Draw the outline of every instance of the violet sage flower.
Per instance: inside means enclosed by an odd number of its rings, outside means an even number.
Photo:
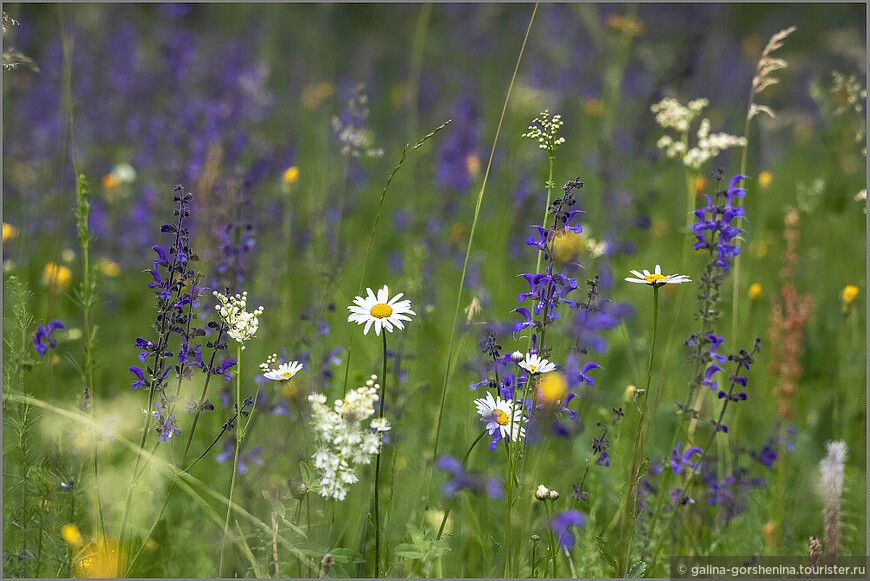
[[[39,326],[34,337],[34,345],[37,352],[42,358],[48,350],[48,349],[56,347],[57,341],[50,337],[51,333],[56,330],[65,328],[63,324],[60,320],[54,319],[49,322],[47,326]]]

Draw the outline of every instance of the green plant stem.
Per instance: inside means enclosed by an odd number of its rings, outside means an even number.
[[[381,451],[382,445],[379,443],[376,459],[374,495],[375,521],[375,553],[374,576],[377,579],[380,575],[380,518],[379,495],[379,480]],[[387,333],[386,329],[382,329],[383,343],[383,364],[381,382],[381,395],[379,403],[379,418],[383,418],[386,392],[387,354],[387,341],[386,337]]]
[[[366,274],[369,257],[371,253],[376,232],[380,220],[385,199],[388,190],[396,174],[406,160],[408,153],[419,149],[423,144],[448,125],[453,120],[449,120],[436,128],[425,136],[412,147],[409,143],[404,148],[399,161],[392,171],[382,191],[364,259],[357,294],[362,292]],[[345,362],[345,371],[342,390],[343,398],[347,391],[347,386],[353,343],[354,334],[351,334],[350,342],[347,350],[347,354]]]
[[[628,482],[620,538],[620,546],[617,575],[621,577],[625,575],[627,569],[631,551],[628,531],[635,518],[636,499],[635,494],[645,439],[645,424],[648,405],[655,351],[658,320],[659,285],[653,285],[653,333],[645,392],[639,396],[643,399],[635,441],[630,478]]]
[[[508,438],[504,438],[505,448],[508,461],[508,474],[506,479],[505,528],[505,537],[504,541],[505,553],[505,559],[504,578],[514,577],[511,573],[512,556],[511,543],[512,536],[511,531],[511,513],[513,497],[514,472],[509,440]]]
[[[224,524],[221,546],[218,574],[219,578],[223,573],[223,565],[229,521],[233,503],[232,499],[238,470],[238,464],[239,450],[242,444],[241,433],[236,439],[230,490],[228,498],[227,512]],[[237,359],[236,370],[237,375],[236,390],[236,409],[238,415],[241,409],[240,387],[241,379],[241,343],[237,342],[236,361]],[[241,418],[237,418],[236,430],[238,435],[240,419]]]
[[[546,184],[547,188],[547,198],[543,218],[541,224],[545,227],[547,222],[547,218],[549,214],[549,209],[552,197],[552,191],[554,187],[553,177],[554,169],[555,156],[553,152],[548,152],[548,179]],[[536,274],[540,274],[540,269],[543,255],[543,251],[539,249],[536,265]]]
[[[441,425],[448,387],[450,381],[457,323],[461,306],[462,294],[472,245],[481,206],[496,147],[514,83],[517,77],[519,67],[535,16],[538,6],[536,2],[532,13],[507,92],[488,161],[480,191],[479,191],[472,222],[462,272],[458,286],[457,297],[445,366],[444,378],[437,417],[434,429],[433,464],[437,456]]]

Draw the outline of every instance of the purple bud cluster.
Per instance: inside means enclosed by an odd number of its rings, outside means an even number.
[[[133,389],[143,387],[149,390],[149,400],[155,403],[156,411],[151,413],[156,420],[160,442],[168,442],[180,432],[173,414],[174,404],[178,396],[182,380],[189,378],[192,369],[197,368],[206,374],[206,389],[211,375],[220,375],[229,380],[229,369],[237,363],[229,358],[216,366],[215,361],[218,352],[226,349],[226,324],[219,322],[209,321],[204,329],[193,325],[204,289],[198,285],[199,277],[192,265],[199,259],[190,246],[190,232],[187,226],[193,196],[181,186],[175,186],[174,203],[174,223],[163,225],[161,232],[172,235],[173,241],[166,247],[156,244],[152,248],[157,255],[149,271],[153,279],[147,285],[156,295],[157,313],[153,327],[157,334],[154,340],[136,338],[135,345],[140,351],[138,358],[142,365],[128,368],[134,376]],[[205,390],[201,399],[190,406],[194,413],[214,408],[205,398]],[[174,394],[165,392],[172,369],[178,380],[178,387]],[[202,348],[211,349],[211,356],[206,360]],[[213,338],[206,340],[207,329],[211,331]]]

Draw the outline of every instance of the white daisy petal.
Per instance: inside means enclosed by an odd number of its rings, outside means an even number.
[[[411,308],[410,300],[402,299],[404,293],[398,293],[395,297],[389,298],[389,287],[385,285],[375,292],[370,288],[366,289],[367,293],[366,297],[358,296],[353,299],[353,304],[348,307],[349,313],[348,322],[353,322],[364,326],[364,335],[374,325],[376,335],[380,335],[381,330],[392,333],[396,328],[401,329],[405,328],[402,321],[412,321],[410,315],[417,315]]]

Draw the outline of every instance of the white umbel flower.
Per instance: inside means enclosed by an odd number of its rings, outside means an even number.
[[[370,464],[372,456],[378,452],[384,434],[391,429],[387,418],[372,418],[375,414],[375,403],[380,399],[377,393],[378,385],[371,379],[370,384],[348,392],[344,399],[336,399],[331,410],[327,405],[325,395],[318,393],[308,395],[312,413],[311,420],[316,439],[317,450],[313,457],[314,465],[319,477],[319,492],[323,497],[344,501],[349,485],[358,481],[357,466]]]
[[[247,291],[233,296],[226,296],[214,290],[213,295],[218,299],[219,303],[216,308],[224,322],[229,326],[228,335],[241,344],[241,348],[245,349],[244,342],[252,338],[258,329],[259,323],[258,317],[263,313],[262,305],[252,312],[246,312]]]
[[[491,393],[487,393],[486,397],[474,400],[481,421],[485,422],[487,430],[491,436],[498,430],[503,438],[507,438],[512,441],[524,438],[525,429],[520,426],[522,418],[522,409],[510,400],[505,400],[498,396],[494,398]]]
[[[542,358],[538,354],[527,353],[523,361],[519,362],[519,366],[531,374],[543,374],[555,370],[555,364],[546,359]]]
[[[348,306],[348,310],[352,313],[348,316],[348,322],[355,322],[361,325],[365,324],[364,333],[366,335],[374,324],[376,334],[380,335],[382,329],[392,332],[394,327],[404,329],[403,321],[408,321],[412,319],[408,316],[417,314],[410,308],[410,300],[399,300],[404,294],[400,293],[390,299],[388,287],[386,285],[375,294],[371,288],[367,288],[367,297],[357,296],[354,300],[354,305]]]
[[[644,268],[642,273],[636,270],[630,271],[636,277],[626,277],[625,280],[629,282],[641,284],[647,284],[655,287],[659,287],[668,284],[678,284],[692,281],[687,276],[675,274],[671,275],[662,275],[660,265],[656,265],[654,274]]]

